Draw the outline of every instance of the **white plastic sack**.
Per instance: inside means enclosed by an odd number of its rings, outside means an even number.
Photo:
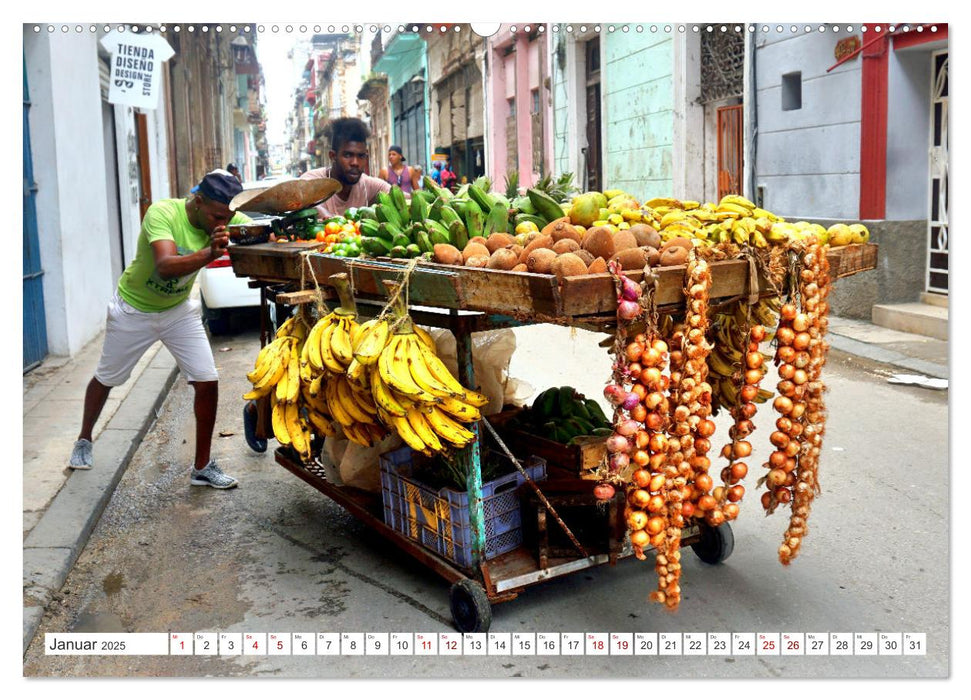
[[[516,347],[516,335],[510,328],[472,333],[473,366],[477,387],[468,387],[475,389],[489,398],[489,404],[481,409],[482,415],[493,415],[500,412],[505,404],[522,406],[534,392],[534,388],[524,381],[511,378],[508,373],[509,364]],[[435,329],[428,329],[436,343],[437,353],[453,375],[458,378],[456,339],[449,330]]]

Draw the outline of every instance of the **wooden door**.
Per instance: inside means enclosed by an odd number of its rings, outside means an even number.
[[[719,200],[727,194],[742,194],[743,158],[743,121],[742,104],[717,108],[717,144],[718,196]]]

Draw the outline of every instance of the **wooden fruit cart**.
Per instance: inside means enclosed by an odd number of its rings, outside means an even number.
[[[623,527],[624,494],[619,491],[609,505],[609,522],[616,524],[607,534],[606,546],[591,554],[562,521],[536,481],[526,478],[526,495],[538,504],[536,529],[540,544],[538,554],[524,545],[486,560],[480,448],[487,432],[500,444],[502,439],[486,420],[471,427],[477,438],[457,456],[468,475],[468,506],[473,544],[471,566],[460,566],[386,524],[381,495],[332,483],[325,476],[322,464],[302,464],[288,448],[278,448],[274,456],[278,463],[349,511],[400,548],[450,582],[450,607],[456,628],[463,632],[487,632],[491,622],[491,605],[514,599],[530,585],[633,555]],[[547,322],[609,333],[616,321],[616,292],[609,273],[568,278],[559,283],[554,276],[419,263],[408,278],[408,296],[412,318],[422,325],[450,330],[456,338],[459,380],[464,386],[475,387],[471,337],[474,332]],[[277,305],[277,318],[282,318],[287,306],[316,300],[318,286],[327,294],[326,280],[335,273],[348,274],[361,317],[379,314],[386,301],[385,282],[401,280],[406,266],[398,261],[341,258],[316,252],[317,244],[296,242],[230,247],[230,254],[236,275],[253,278],[252,284],[261,288],[264,316],[269,302]],[[712,263],[712,302],[755,293],[767,294],[765,282],[745,260],[729,260]],[[685,529],[682,540],[706,563],[717,564],[730,556],[734,541],[728,523],[716,528],[696,525]],[[829,255],[832,279],[876,268],[877,246],[869,244],[832,249]],[[660,312],[683,305],[684,266],[653,268],[658,281],[656,300]],[[561,508],[590,502],[590,490],[569,482],[551,466],[547,485],[574,491],[557,499]],[[560,527],[570,540],[568,548],[543,546],[546,538]],[[271,337],[264,327],[263,343]],[[628,274],[637,281],[641,273]]]

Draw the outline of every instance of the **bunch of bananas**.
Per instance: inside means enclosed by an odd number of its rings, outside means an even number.
[[[310,331],[301,360],[301,375],[307,387],[307,395],[322,417],[338,422],[345,437],[362,446],[369,447],[386,436],[387,432],[378,420],[376,407],[367,389],[351,381],[348,374],[355,362],[353,347],[360,339],[363,328],[357,321],[357,310],[345,273],[330,276],[330,283],[337,288],[341,304],[333,311],[321,317]]]
[[[305,385],[302,381],[302,364],[300,359],[306,348],[311,329],[305,312],[301,309],[297,314],[290,317],[279,327],[273,340],[260,350],[254,368],[246,377],[253,385],[253,389],[242,396],[247,400],[256,400],[269,395],[272,407],[271,418],[274,435],[281,444],[290,446],[307,462],[311,457],[311,443],[314,431],[322,435],[333,435],[334,431],[325,412],[313,403],[305,391]]]
[[[714,414],[720,408],[730,410],[737,405],[740,388],[736,375],[741,372],[748,343],[748,327],[757,323],[768,329],[776,328],[781,300],[777,297],[762,298],[754,305],[750,306],[744,301],[739,301],[712,316],[710,333],[714,340],[712,349],[708,357],[709,377],[708,381],[712,388],[712,406]],[[771,398],[773,392],[760,388],[753,402],[762,403]],[[772,358],[762,353],[766,361]]]
[[[428,455],[453,448],[462,448],[475,439],[475,434],[463,425],[478,421],[481,417],[480,408],[488,402],[487,397],[463,387],[437,355],[434,341],[429,334],[415,325],[400,301],[394,305],[393,320],[384,315],[367,323],[353,352],[357,367],[351,367],[355,377],[349,379],[350,383],[369,387],[378,417],[382,423],[394,431],[413,449]]]

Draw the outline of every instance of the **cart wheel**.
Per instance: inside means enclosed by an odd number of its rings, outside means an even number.
[[[464,578],[457,581],[450,589],[450,608],[455,626],[458,631],[464,633],[484,633],[488,631],[492,620],[491,605],[482,586],[471,579]]]
[[[691,546],[697,556],[705,563],[714,565],[723,562],[732,554],[734,546],[734,538],[732,530],[728,523],[722,523],[716,529],[702,523],[700,527],[701,538]]]

